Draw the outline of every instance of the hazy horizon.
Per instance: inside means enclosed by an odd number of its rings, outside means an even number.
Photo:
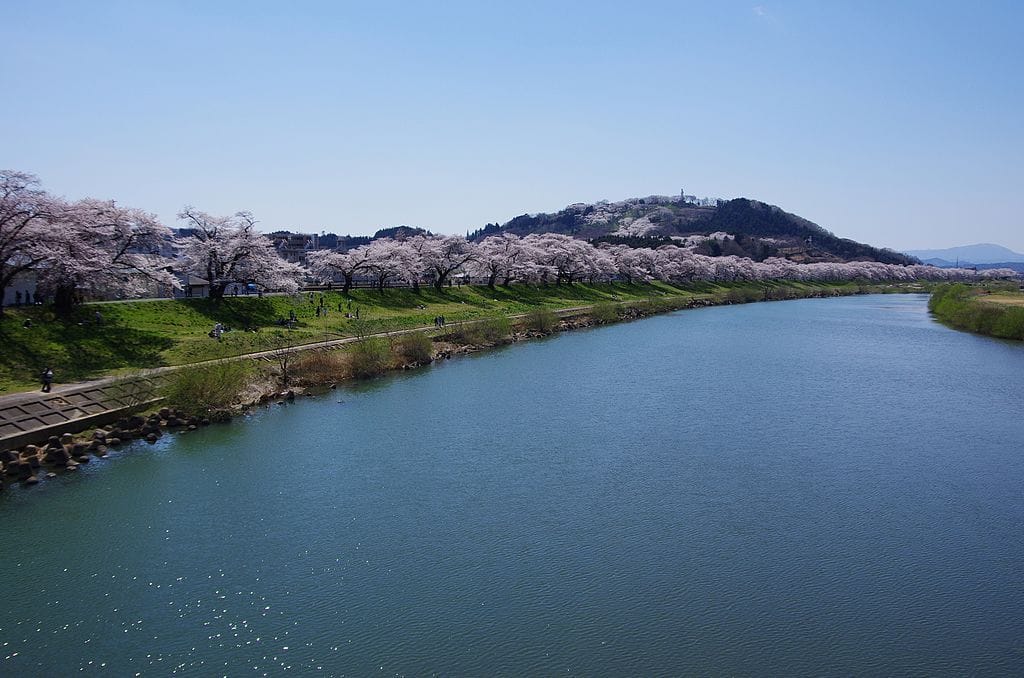
[[[1018,121],[1024,95],[1017,84],[1024,54],[1016,35],[1024,8],[1010,2],[971,6],[915,2],[883,7],[851,3],[640,3],[625,9],[613,3],[518,3],[494,7],[462,2],[436,6],[407,3],[303,3],[295,8],[269,3],[123,2],[7,5],[0,33],[10,101],[0,114],[5,139],[0,149],[0,167],[36,173],[48,191],[71,198],[106,198],[154,212],[169,226],[186,203],[213,214],[251,210],[264,229],[361,235],[404,223],[442,233],[463,233],[525,213],[557,211],[572,203],[677,193],[762,200],[815,222],[841,236],[891,249],[937,249],[987,241],[1024,252],[1024,234],[1014,204],[1023,176],[1024,131]]]

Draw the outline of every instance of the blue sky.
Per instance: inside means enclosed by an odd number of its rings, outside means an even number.
[[[1024,48],[1020,39],[1024,3],[860,2],[274,2],[0,2],[0,57],[6,102],[0,108],[0,167],[34,172],[54,194],[114,199],[155,212],[169,225],[185,203],[218,215],[251,209],[263,228],[364,233],[403,223],[454,234],[527,212],[552,211],[574,202],[676,193],[762,199],[817,222],[841,236],[899,249],[993,241],[1024,252],[1024,226],[1019,205],[1024,184]]]

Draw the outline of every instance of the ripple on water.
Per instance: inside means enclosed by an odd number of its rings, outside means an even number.
[[[1024,551],[1024,464],[1013,442],[1024,440],[1024,350],[934,326],[918,297],[868,297],[708,309],[562,336],[353,389],[341,399],[328,396],[125,451],[53,486],[0,496],[5,545],[0,554],[6,604],[0,607],[0,675],[275,673],[516,675],[859,674],[1015,673],[1021,664]]]

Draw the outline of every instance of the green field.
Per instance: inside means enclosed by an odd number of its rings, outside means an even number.
[[[956,328],[1006,339],[1024,340],[1024,296],[1013,285],[1004,283],[993,283],[982,285],[971,285],[959,284],[943,285],[936,288],[929,302],[929,308],[938,319]]]
[[[856,283],[829,285],[803,283],[771,284],[698,284],[682,287],[660,283],[642,284],[524,286],[490,289],[482,287],[449,288],[440,292],[428,287],[418,292],[408,289],[354,290],[346,297],[337,292],[323,293],[327,317],[316,317],[320,293],[291,296],[229,297],[218,303],[205,299],[137,301],[86,304],[76,308],[70,318],[58,318],[49,307],[7,308],[0,324],[0,393],[37,388],[37,376],[47,364],[54,369],[57,382],[74,382],[125,371],[183,364],[289,346],[433,324],[433,318],[442,314],[448,323],[497,315],[520,314],[536,308],[555,309],[611,302],[643,301],[653,297],[711,298],[750,301],[764,298],[766,290],[786,296],[801,296],[823,289],[858,290]],[[231,329],[218,341],[207,335],[218,321]],[[298,320],[292,330],[277,323],[288,318],[292,311]],[[344,317],[359,310],[359,320]],[[96,310],[103,316],[98,324],[95,318]]]

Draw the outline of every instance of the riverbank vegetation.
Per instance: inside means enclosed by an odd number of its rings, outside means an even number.
[[[174,372],[169,379],[161,394],[164,405],[190,415],[207,415],[212,412],[225,411],[240,401],[245,391],[254,378],[253,365],[247,361],[226,361],[190,366]]]
[[[1015,285],[1007,283],[993,283],[981,286],[958,283],[941,285],[936,287],[929,302],[929,308],[939,320],[956,328],[1000,338],[1024,340],[1024,296]]]
[[[499,316],[510,317],[542,310],[598,306],[607,317],[617,305],[673,298],[723,303],[790,298],[819,294],[924,289],[910,282],[900,285],[858,283],[769,282],[670,284],[659,282],[555,285],[475,286],[385,290],[353,289],[346,296],[337,291],[282,295],[228,297],[220,301],[199,298],[84,304],[65,317],[44,306],[11,307],[0,321],[0,393],[36,388],[36,377],[46,365],[54,370],[58,382],[80,381],[124,371],[185,364],[346,338],[431,326],[440,315],[448,324]],[[209,335],[217,323],[228,329],[217,340]]]

